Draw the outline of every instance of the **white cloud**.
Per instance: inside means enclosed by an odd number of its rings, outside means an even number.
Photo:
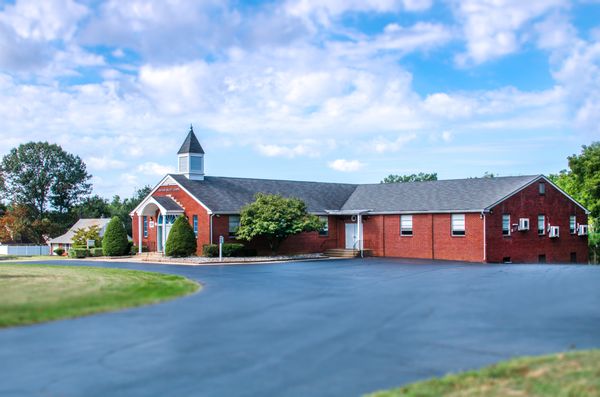
[[[372,141],[370,145],[376,153],[393,152],[397,152],[402,148],[408,143],[416,139],[418,135],[414,134],[402,135],[393,140],[390,140],[383,137],[379,137]]]
[[[90,157],[86,159],[86,164],[93,170],[100,170],[121,169],[127,166],[126,162],[119,160],[106,156],[99,157]]]
[[[338,171],[345,172],[350,172],[357,171],[362,168],[365,164],[357,160],[336,159],[336,160],[329,162],[328,165],[331,169]]]
[[[323,23],[328,17],[335,16],[350,12],[374,12],[378,13],[397,12],[403,9],[407,11],[422,11],[431,7],[432,0],[291,0],[286,3],[285,8],[286,12],[292,15],[305,18],[313,15]]]
[[[141,173],[145,175],[156,176],[163,176],[169,173],[173,173],[175,169],[171,166],[166,166],[159,164],[155,162],[146,162],[141,164],[136,168],[137,172]]]
[[[529,32],[532,28],[531,22],[548,13],[568,6],[568,2],[564,0],[530,1],[512,0],[456,0],[451,3],[455,13],[463,28],[463,33],[466,44],[466,52],[457,56],[456,60],[460,65],[477,64],[515,52],[521,47],[522,42],[526,40]]]

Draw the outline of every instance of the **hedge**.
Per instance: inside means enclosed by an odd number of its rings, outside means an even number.
[[[196,236],[192,227],[184,216],[178,216],[176,219],[171,228],[165,246],[165,255],[173,257],[186,257],[195,253],[197,248]]]
[[[103,253],[103,249],[100,247],[95,247],[97,248],[92,248],[88,251],[90,251],[90,256],[93,257],[100,257],[104,255]]]
[[[54,251],[55,254],[59,256],[61,256],[64,254],[65,250],[62,248],[56,248]]]
[[[102,244],[103,254],[106,256],[119,256],[128,254],[129,250],[128,245],[127,233],[120,219],[116,216],[111,219],[106,228],[103,238]]]
[[[69,258],[83,258],[88,257],[90,253],[88,249],[82,248],[71,248],[68,253]]]
[[[237,243],[224,243],[222,251],[223,257],[241,257],[256,256],[257,254],[255,249],[246,248],[243,244]],[[202,255],[206,257],[219,257],[219,246],[216,244],[203,245]]]

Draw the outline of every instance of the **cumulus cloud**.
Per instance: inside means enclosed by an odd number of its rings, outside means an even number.
[[[163,176],[169,173],[176,172],[172,166],[167,166],[159,164],[155,162],[146,162],[141,164],[136,168],[137,172],[141,173],[145,175],[158,176]]]
[[[551,12],[569,6],[568,2],[564,0],[532,1],[510,0],[457,0],[452,2],[453,9],[456,16],[461,24],[466,45],[466,51],[456,57],[458,65],[479,64],[517,51],[533,29],[532,22],[538,18]]]
[[[379,137],[374,140],[371,144],[374,151],[378,153],[391,152],[397,152],[407,144],[417,138],[417,134],[411,134],[398,136],[395,140],[390,140],[383,137]]]
[[[338,171],[345,172],[350,172],[357,171],[364,167],[365,164],[357,160],[336,159],[336,160],[329,162],[328,165],[331,169]]]

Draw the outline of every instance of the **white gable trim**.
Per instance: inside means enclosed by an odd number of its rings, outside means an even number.
[[[208,214],[214,213],[204,203],[199,200],[173,178],[169,175],[166,175],[151,191],[129,215],[134,216],[142,208],[146,205],[148,201],[152,196],[160,187],[164,186],[175,185],[179,187],[187,194],[195,200],[200,205],[207,210]]]
[[[535,183],[541,180],[550,184],[571,201],[581,208],[587,215],[591,212],[578,202],[572,197],[555,184],[549,179],[543,175],[539,175],[533,179],[533,180],[499,200],[491,205],[485,208],[486,212],[490,210],[497,205],[518,193]]]

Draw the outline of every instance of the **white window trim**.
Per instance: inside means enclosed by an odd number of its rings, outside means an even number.
[[[464,213],[453,213],[455,214],[451,214],[451,235],[454,237],[465,237],[466,235],[466,217]],[[463,220],[463,226],[462,230],[460,229],[455,229],[454,224],[454,217],[457,216],[462,216]],[[454,234],[457,232],[462,232],[460,231],[464,232],[461,234]]]
[[[538,235],[542,236],[546,234],[546,216],[544,215],[538,215],[537,221]],[[540,229],[540,217],[544,218],[543,219],[543,227],[544,228]],[[541,234],[540,232],[541,230]]]
[[[505,236],[511,236],[511,218],[510,214],[503,214],[502,217],[502,235]],[[505,217],[508,217],[508,227],[507,232],[505,235],[504,222]]]
[[[412,237],[414,234],[413,215],[408,214],[406,215],[400,215],[400,236],[403,237]],[[403,226],[403,218],[409,218],[410,220],[410,229],[404,229]],[[406,231],[411,233],[404,234],[403,232]]]

